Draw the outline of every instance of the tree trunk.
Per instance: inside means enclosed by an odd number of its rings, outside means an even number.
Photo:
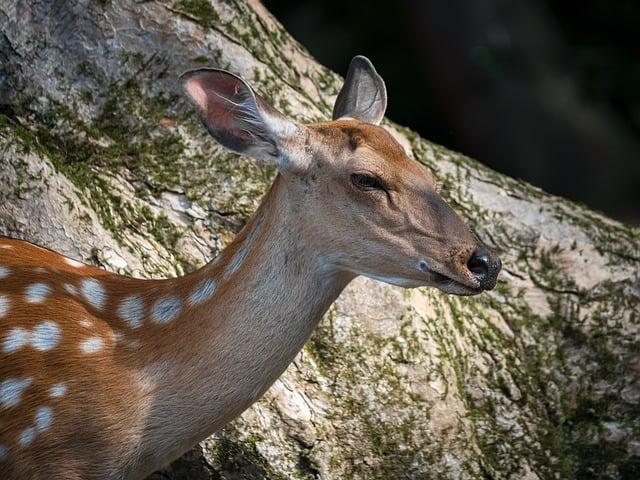
[[[473,298],[450,297],[431,289],[403,290],[360,278],[347,288],[293,364],[261,400],[238,419],[154,478],[361,478],[628,479],[640,477],[640,233],[585,208],[489,170],[478,162],[426,141],[409,130],[388,122],[419,161],[433,170],[454,207],[502,256],[504,267],[497,289]],[[220,148],[202,128],[181,94],[177,76],[186,69],[201,66],[221,67],[241,75],[278,108],[302,123],[328,119],[342,79],[316,62],[256,0],[177,0],[155,1],[1,0],[0,9],[0,233],[28,240],[120,273],[143,277],[179,276],[202,265],[226,245],[253,212],[274,174]]]

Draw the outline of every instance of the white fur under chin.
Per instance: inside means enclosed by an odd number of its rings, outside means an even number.
[[[360,273],[360,274],[369,278],[393,285],[408,288],[413,288],[427,285],[414,279],[407,279],[398,277],[379,275],[368,273]]]
[[[427,282],[426,279],[422,282],[414,279],[407,279],[398,277],[379,275],[363,272],[359,274],[369,278],[393,285],[406,288],[429,287],[437,288],[445,293],[464,296],[472,295],[476,295],[482,291],[479,290],[475,290],[453,281],[441,285]]]

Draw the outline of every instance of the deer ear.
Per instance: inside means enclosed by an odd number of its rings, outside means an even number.
[[[296,161],[291,147],[303,128],[289,120],[259,97],[246,82],[239,77],[223,70],[213,69],[197,69],[183,73],[180,78],[186,93],[196,108],[202,121],[214,138],[222,145],[238,153],[252,157],[265,164],[271,164],[283,169],[291,168]]]
[[[342,88],[336,100],[333,111],[333,120],[345,117],[353,118],[360,121],[377,125],[382,121],[387,105],[387,97],[385,84],[383,80],[377,73],[369,59],[363,56],[357,56],[352,59]]]

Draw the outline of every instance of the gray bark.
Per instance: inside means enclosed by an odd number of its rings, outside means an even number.
[[[429,289],[405,290],[358,278],[341,296],[291,367],[260,401],[231,424],[154,478],[447,478],[451,479],[636,478],[640,475],[640,371],[639,300],[640,232],[531,186],[493,172],[478,162],[430,143],[405,128],[386,122],[417,159],[433,170],[455,208],[501,254],[505,267],[496,291],[471,298],[450,297]],[[28,240],[116,272],[143,277],[178,276],[205,263],[229,242],[257,205],[274,174],[223,150],[207,136],[181,95],[176,76],[188,68],[205,65],[224,68],[242,75],[277,108],[304,123],[328,118],[342,79],[316,62],[256,0],[99,1],[0,1],[0,233]]]

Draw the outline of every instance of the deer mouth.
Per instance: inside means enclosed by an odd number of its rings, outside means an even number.
[[[446,293],[463,296],[476,295],[482,292],[484,290],[479,286],[472,286],[454,279],[450,276],[431,270],[429,272],[434,282],[435,287]]]

